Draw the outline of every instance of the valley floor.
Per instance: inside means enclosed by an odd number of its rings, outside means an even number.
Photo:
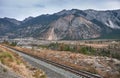
[[[40,49],[36,50],[24,48],[17,47],[13,47],[19,50],[24,51],[26,53],[34,55],[38,57],[39,57],[51,60],[61,64],[64,64],[78,69],[91,72],[92,73],[98,74],[104,77],[105,78],[119,78],[120,74],[120,69],[119,64],[120,66],[120,61],[116,59],[112,59],[108,57],[98,56],[91,56],[78,53],[72,53],[68,51],[57,51],[45,49]]]

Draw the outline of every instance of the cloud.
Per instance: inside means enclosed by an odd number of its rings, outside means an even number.
[[[40,4],[35,4],[34,7],[45,8],[45,6]]]
[[[0,7],[4,7],[13,8],[26,8],[39,7],[43,7],[45,5],[39,4],[39,0],[1,0],[0,3]]]
[[[25,17],[32,16],[37,16],[43,14],[51,14],[59,11],[65,9],[74,9],[72,8],[84,10],[87,9],[105,10],[118,9],[120,9],[119,4],[120,6],[120,0],[0,0],[0,17],[9,17],[16,18],[20,20],[24,19]]]
[[[109,9],[109,8],[112,9],[120,9],[120,1],[118,0],[112,0],[110,1],[105,3],[106,8]]]

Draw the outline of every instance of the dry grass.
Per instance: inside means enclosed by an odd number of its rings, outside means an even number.
[[[32,55],[33,55],[43,58],[51,60],[61,64],[63,64],[73,67],[77,69],[88,71],[90,72],[99,74],[105,77],[107,77],[111,75],[112,74],[111,78],[119,78],[118,74],[119,75],[120,73],[115,69],[117,69],[115,65],[114,64],[112,66],[108,64],[113,64],[108,60],[110,60],[110,58],[102,57],[90,56],[78,53],[73,53],[66,51],[56,51],[44,49],[46,50],[43,49],[38,51],[37,50],[35,51],[34,49],[34,51],[30,49],[17,47],[13,47],[19,50],[23,51]],[[114,71],[116,72],[108,73],[108,71],[105,70],[109,69],[109,72],[115,70]],[[102,65],[104,67],[99,67],[99,66],[99,65],[100,65]],[[100,64],[98,65],[96,65],[97,63]],[[115,61],[112,62],[115,63]],[[117,63],[120,64],[120,62]],[[98,66],[98,67],[95,67],[97,66]]]
[[[84,44],[82,45],[89,46],[96,48],[104,48],[110,46],[107,44],[97,44],[93,43],[95,44]]]
[[[39,69],[34,68],[34,71],[30,69],[33,68],[29,65],[28,64],[27,62],[26,62],[17,54],[1,46],[0,47],[0,62],[5,65],[9,67],[9,68],[17,73],[17,74],[22,76],[22,78],[43,78],[44,75],[44,78],[46,78],[45,75],[45,73]]]
[[[16,47],[18,49],[23,51],[27,53],[29,52],[29,53],[39,57],[45,58],[50,60],[55,61],[58,63],[63,64],[74,67],[74,68],[88,71],[94,73],[98,73],[94,70],[94,71],[90,69],[94,69],[94,68],[88,66],[87,68],[87,65],[82,66],[84,65],[77,65],[72,62],[71,62],[68,60],[68,61],[64,59],[70,59],[70,60],[75,59],[77,59],[76,55],[77,57],[78,55],[74,54],[76,53],[66,52],[62,51],[64,52],[57,51],[47,50],[41,50],[40,52],[38,51],[34,51],[34,52],[28,49],[24,48]],[[79,54],[79,56],[81,59],[83,59],[87,56],[85,55]]]

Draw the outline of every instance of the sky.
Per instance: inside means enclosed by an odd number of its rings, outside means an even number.
[[[30,16],[31,16],[35,17],[40,15],[43,14],[52,14],[60,11],[64,9],[68,10],[73,9],[77,9],[84,10],[88,9],[101,10],[111,10],[120,9],[120,0],[0,0],[0,18],[1,18],[5,17],[14,18],[18,20],[22,20]]]

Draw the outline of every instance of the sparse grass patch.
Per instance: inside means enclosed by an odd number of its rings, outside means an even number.
[[[8,58],[13,59],[13,56],[8,52],[3,52],[1,53],[0,54],[0,58]]]
[[[88,67],[88,70],[87,71],[95,74],[99,74],[98,73],[96,69],[92,67]]]
[[[3,65],[4,64],[8,65],[10,63],[8,62],[13,62],[14,60],[14,56],[8,52],[1,52],[0,55],[0,61]]]
[[[16,61],[19,66],[22,62],[20,60],[16,60]]]
[[[1,46],[0,47],[0,63],[1,63],[14,71],[18,74],[25,77],[26,78],[46,78],[45,73],[42,71],[38,69],[33,70],[29,69],[33,67],[31,66],[27,63],[27,62],[22,59],[22,57],[21,57],[16,53],[15,53],[8,49]],[[5,69],[3,69],[3,72],[7,72],[7,70]],[[34,73],[34,77],[33,75]]]
[[[46,78],[46,76],[42,71],[38,70],[35,71],[33,76],[36,78]]]

